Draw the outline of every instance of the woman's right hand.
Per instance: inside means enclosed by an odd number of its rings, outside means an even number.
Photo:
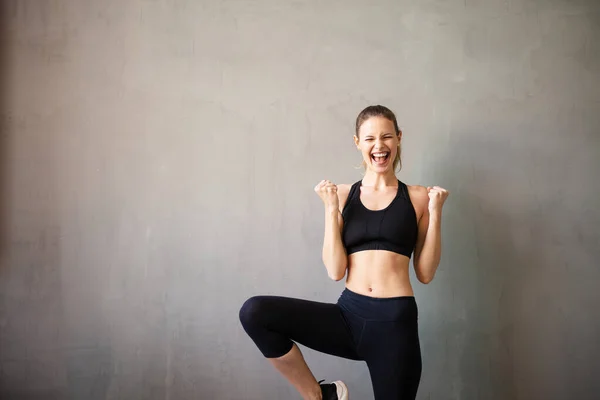
[[[337,186],[333,183],[328,180],[323,180],[315,186],[314,190],[319,196],[322,200],[326,208],[333,210],[338,210],[339,206],[339,199],[337,193]]]

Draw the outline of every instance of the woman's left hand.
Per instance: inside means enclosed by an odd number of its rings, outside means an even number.
[[[441,211],[443,205],[449,194],[449,191],[439,186],[435,186],[431,187],[427,187],[428,194],[429,198],[429,202],[428,206],[429,212]]]

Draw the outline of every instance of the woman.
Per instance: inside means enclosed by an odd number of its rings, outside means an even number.
[[[415,399],[421,376],[421,357],[418,330],[418,311],[409,277],[409,261],[414,252],[413,263],[417,279],[424,284],[432,281],[440,260],[441,250],[440,226],[442,206],[449,193],[441,187],[408,186],[396,178],[395,171],[400,162],[402,132],[398,127],[394,112],[379,105],[366,107],[356,118],[355,144],[362,154],[365,176],[357,183],[336,185],[326,179],[314,187],[325,207],[325,227],[322,258],[329,277],[339,282],[347,273],[345,288],[335,304],[278,296],[255,296],[246,301],[240,311],[240,320],[245,330],[262,353],[305,399],[348,400],[348,389],[341,380],[326,384],[317,381],[308,367],[296,343],[302,344],[317,351],[349,359],[365,361],[369,369],[375,400]]]

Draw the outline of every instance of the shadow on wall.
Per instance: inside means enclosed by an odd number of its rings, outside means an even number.
[[[66,378],[62,342],[64,331],[63,320],[60,311],[62,302],[61,279],[59,267],[59,245],[53,235],[58,206],[53,199],[55,166],[50,164],[46,169],[40,160],[48,153],[51,158],[53,149],[45,148],[47,132],[42,129],[38,118],[31,118],[36,109],[14,109],[15,92],[19,91],[19,98],[36,97],[34,83],[22,78],[44,66],[30,65],[23,71],[17,71],[14,46],[19,35],[34,31],[22,18],[23,4],[15,1],[1,1],[0,6],[0,236],[0,398],[33,400],[65,398]]]
[[[451,227],[454,232],[445,231],[444,264],[449,265],[447,280],[451,287],[452,305],[448,312],[443,328],[447,346],[447,366],[454,377],[448,381],[451,399],[515,399],[519,398],[514,379],[514,364],[515,328],[517,313],[513,308],[517,305],[513,297],[520,282],[529,279],[523,266],[539,264],[534,252],[528,254],[529,259],[525,259],[514,246],[513,240],[516,227],[513,223],[515,208],[511,202],[518,193],[509,190],[511,177],[501,163],[507,161],[507,149],[499,149],[493,138],[479,140],[480,135],[463,133],[461,137],[468,138],[468,143],[461,140],[455,140],[442,150],[438,170],[433,173],[451,192],[451,206],[445,219],[445,227]]]
[[[500,320],[502,314],[506,314],[502,304],[502,292],[519,266],[518,257],[511,245],[510,220],[507,210],[489,197],[498,195],[487,187],[502,184],[487,171],[495,167],[487,164],[485,157],[474,157],[459,157],[445,160],[446,165],[453,164],[453,168],[447,168],[455,175],[446,177],[454,191],[453,202],[458,214],[451,225],[458,224],[464,235],[451,241],[460,240],[459,249],[448,249],[452,265],[461,266],[451,271],[449,279],[452,283],[454,303],[453,307],[456,311],[454,328],[447,333],[450,358],[449,363],[454,364],[457,375],[453,387],[453,398],[475,399],[479,398],[500,399],[517,398],[514,384],[511,361],[507,358],[511,352],[511,325]],[[458,143],[447,151],[449,155],[464,154],[467,149],[478,155],[494,153],[495,144],[489,141],[473,142],[472,138],[478,135],[469,135],[469,144]]]
[[[9,221],[8,222],[7,204],[9,193],[8,170],[9,126],[9,116],[6,110],[8,93],[8,55],[9,35],[3,30],[7,30],[7,6],[6,2],[0,2],[0,286],[2,281],[2,271],[6,268],[7,260],[7,233]],[[0,308],[0,315],[4,312]],[[0,348],[2,347],[2,343],[0,343]]]
[[[546,160],[541,156],[533,159],[544,165],[535,165],[526,149],[512,147],[509,138],[462,134],[464,142],[459,139],[446,148],[436,173],[452,192],[452,212],[445,225],[459,230],[445,241],[452,245],[444,248],[449,266],[448,279],[453,289],[453,303],[446,329],[448,360],[456,375],[452,383],[452,398],[471,399],[522,399],[561,398],[570,383],[586,384],[583,377],[574,376],[567,365],[577,366],[577,360],[567,347],[576,334],[569,331],[573,325],[572,316],[562,308],[580,307],[575,304],[565,305],[560,291],[577,290],[576,279],[565,266],[570,260],[564,250],[556,250],[560,230],[571,228],[565,225],[559,229],[558,221],[551,213],[561,213],[552,184],[556,177],[543,175],[557,159]],[[584,396],[585,390],[580,385],[578,390]]]
[[[17,359],[25,357],[16,353],[25,349],[14,345],[14,336],[9,325],[9,315],[10,304],[8,292],[10,288],[10,265],[9,248],[10,212],[9,207],[11,192],[9,151],[13,122],[8,107],[9,85],[9,72],[10,32],[8,23],[8,2],[2,1],[0,5],[0,398],[13,396],[17,385],[14,380],[15,375],[22,374],[22,371],[18,371],[19,367],[24,367],[24,364]],[[16,346],[18,351],[13,351]]]

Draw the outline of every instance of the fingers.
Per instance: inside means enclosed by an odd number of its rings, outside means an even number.
[[[337,192],[337,185],[328,180],[322,180],[322,181],[318,183],[315,187],[315,191],[321,191],[333,193],[331,192]]]
[[[427,189],[428,192],[433,192],[445,194],[449,194],[449,191],[439,186],[431,186],[433,187],[428,186]]]
[[[445,189],[439,186],[437,186],[429,187],[428,185],[427,190],[428,196],[431,202],[432,201],[439,201],[443,203],[448,197],[449,196],[449,192]]]

